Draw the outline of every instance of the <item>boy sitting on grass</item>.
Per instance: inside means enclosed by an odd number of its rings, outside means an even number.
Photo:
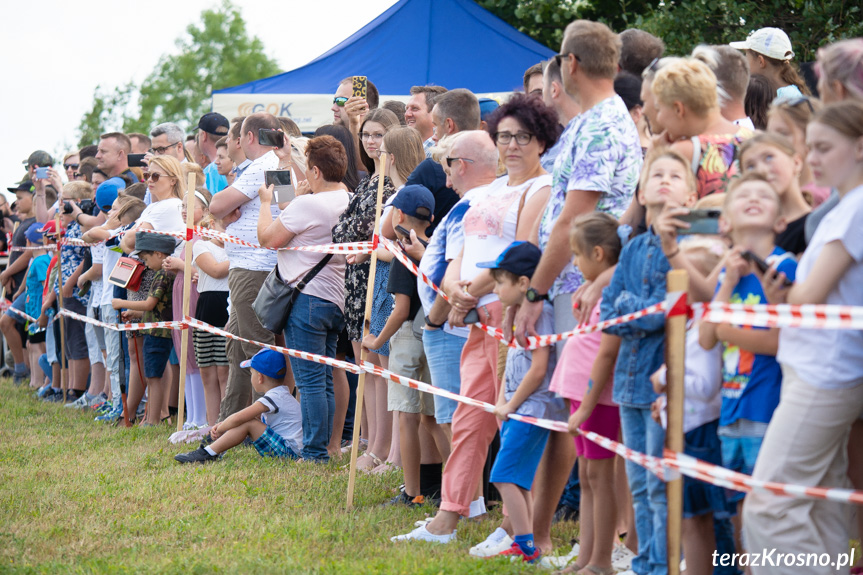
[[[253,440],[252,444],[261,456],[299,459],[303,448],[302,441],[303,433],[301,412],[299,403],[291,394],[284,382],[286,362],[283,354],[263,348],[250,359],[241,363],[241,368],[252,368],[251,382],[255,391],[263,396],[250,406],[232,415],[211,428],[210,435],[215,441],[209,445],[187,453],[176,455],[175,459],[180,463],[207,462],[217,459],[226,451],[244,442],[247,437]]]
[[[509,419],[510,414],[554,419],[565,412],[564,401],[548,390],[556,361],[555,346],[539,347],[532,351],[521,348],[510,348],[507,354],[503,383],[494,414],[503,422],[500,433],[500,450],[491,471],[490,478],[500,493],[506,506],[514,537],[512,547],[498,554],[533,563],[539,559],[540,551],[534,546],[533,527],[533,499],[531,491],[535,475],[550,434],[549,430],[523,422]],[[504,307],[516,307],[523,304],[533,274],[543,254],[538,247],[526,241],[516,241],[509,245],[494,262],[477,263],[477,267],[491,269],[495,285],[494,290]],[[539,336],[554,333],[554,312],[550,303],[545,302],[535,328]]]

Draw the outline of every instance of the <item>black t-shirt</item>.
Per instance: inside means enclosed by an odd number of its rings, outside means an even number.
[[[805,234],[805,226],[809,213],[794,221],[788,223],[786,229],[776,236],[775,243],[777,246],[788,252],[798,255],[804,252],[807,246]]]
[[[446,176],[441,165],[428,157],[417,166],[407,179],[406,185],[422,185],[431,191],[435,199],[434,219],[426,235],[431,236],[438,223],[448,214],[450,210],[460,199],[458,195],[453,189],[446,186]]]
[[[418,290],[417,277],[405,266],[397,260],[393,259],[391,265],[387,289],[388,293],[406,295],[410,296],[410,304],[408,321],[414,320],[421,306]]]
[[[25,234],[27,229],[36,221],[35,216],[22,221],[21,221],[13,235],[12,246],[23,247],[27,245],[26,235]],[[13,277],[16,288],[23,282],[26,275],[26,267],[25,269],[17,273]],[[9,254],[9,266],[25,253],[21,251],[16,251]]]

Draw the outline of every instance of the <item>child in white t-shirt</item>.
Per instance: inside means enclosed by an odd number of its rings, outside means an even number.
[[[241,368],[252,368],[252,385],[255,391],[264,395],[250,406],[232,415],[211,428],[210,435],[215,441],[206,447],[200,447],[194,451],[174,456],[179,463],[207,462],[218,459],[222,453],[242,443],[247,437],[253,440],[252,444],[261,456],[298,459],[302,450],[302,419],[300,405],[284,384],[286,362],[283,354],[267,349],[262,349],[250,359],[241,363]]]

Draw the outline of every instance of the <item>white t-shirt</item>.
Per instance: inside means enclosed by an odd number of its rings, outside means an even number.
[[[101,279],[91,281],[91,291],[90,306],[98,309],[101,305],[103,289],[103,283]],[[104,254],[106,250],[105,244],[101,243],[90,247],[93,265],[103,264],[103,277],[104,275]]]
[[[139,218],[137,228],[143,223],[149,223],[155,231],[159,231],[179,233],[185,233],[186,225],[182,218],[182,213],[183,201],[177,197],[173,197],[162,200],[153,202],[146,207]],[[177,244],[172,255],[178,256],[182,250],[183,242],[177,239]]]
[[[258,191],[265,180],[265,172],[269,170],[277,170],[279,161],[274,152],[270,151],[252,162],[239,178],[230,186],[239,191],[250,200],[240,206],[240,216],[238,220],[228,225],[226,229],[227,233],[251,243],[258,244],[257,229],[257,224],[260,211],[260,203]],[[230,269],[236,268],[254,271],[270,271],[276,264],[276,251],[259,248],[251,248],[227,242],[225,248],[230,260]],[[271,208],[272,218],[279,217],[279,210],[278,205],[274,203]]]
[[[299,402],[292,396],[287,386],[278,386],[269,391],[257,401],[265,406],[267,410],[263,416],[265,423],[284,439],[296,454],[301,454],[303,447],[302,413]]]
[[[526,192],[525,203],[540,189],[551,185],[553,176],[546,174],[513,187],[507,184],[508,176],[502,176],[489,185],[483,197],[473,202],[463,218],[464,232],[464,254],[462,260],[460,276],[462,280],[471,280],[482,271],[476,264],[495,260],[509,244],[515,241],[519,207],[523,196]],[[491,293],[480,297],[478,305],[486,305],[498,300],[498,295]]]
[[[755,131],[755,127],[750,117],[745,117],[733,121],[734,124],[741,127],[745,127],[751,130]]]
[[[100,305],[111,305],[114,291],[114,284],[110,283],[108,280],[116,264],[123,255],[122,253],[118,252],[106,246],[103,254],[102,283],[102,291]],[[112,236],[116,234],[121,228],[108,230]]]
[[[193,244],[192,251],[193,257],[192,261],[195,265],[198,257],[205,253],[211,254],[217,263],[228,261],[228,255],[224,248],[217,245],[210,241],[200,239]],[[228,282],[228,277],[220,278],[214,278],[196,266],[198,270],[199,278],[197,284],[198,293],[218,291],[229,291]]]
[[[350,194],[344,191],[330,191],[304,195],[295,198],[279,215],[279,220],[287,230],[296,234],[286,247],[299,247],[333,243],[332,230],[347,207],[350,200]],[[344,255],[334,255],[324,268],[308,283],[303,292],[336,304],[344,312],[345,288],[345,273],[346,259]],[[294,285],[306,275],[325,255],[320,253],[303,251],[278,251],[279,274],[288,284]]]
[[[803,380],[816,388],[829,389],[842,389],[854,387],[863,383],[863,331],[847,329],[832,330],[821,329],[781,328],[777,360],[792,367]],[[825,303],[852,306],[863,306],[863,213],[863,185],[850,191],[821,221],[801,258],[796,271],[796,282],[800,283],[806,280],[825,245],[834,241],[840,241],[845,249],[853,258],[853,262],[827,297]]]

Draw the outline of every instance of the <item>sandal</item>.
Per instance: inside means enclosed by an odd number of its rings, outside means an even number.
[[[383,461],[370,451],[366,451],[364,454],[357,459],[357,470],[370,471],[375,467],[383,464]],[[370,461],[373,463],[370,465],[361,464],[360,459],[366,458]]]
[[[590,575],[615,575],[616,571],[613,567],[603,568],[599,567],[595,565],[588,565],[581,570]]]

